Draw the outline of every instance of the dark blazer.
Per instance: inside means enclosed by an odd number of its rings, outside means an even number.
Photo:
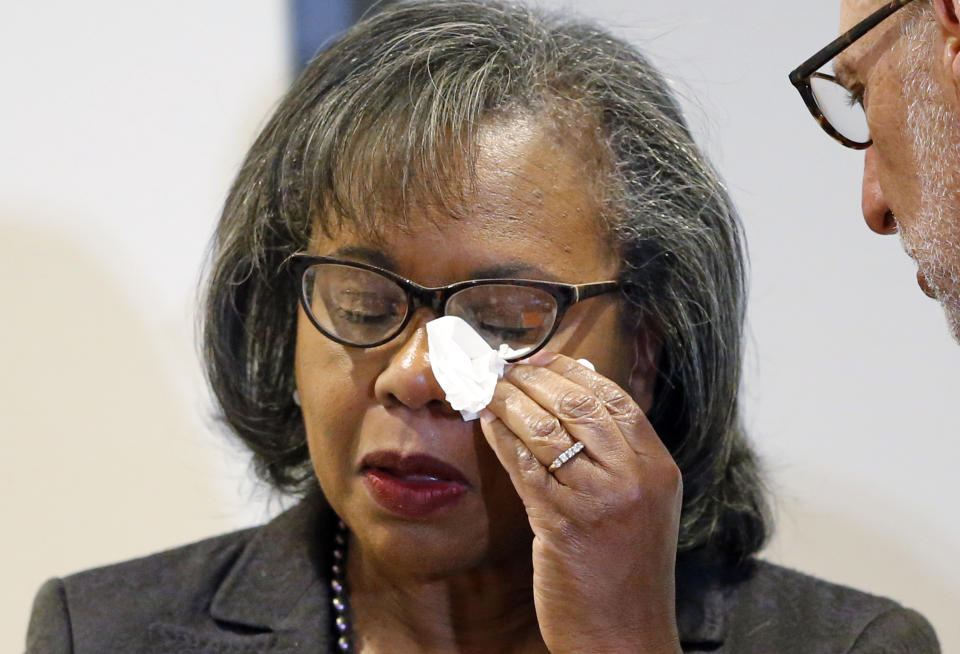
[[[27,654],[125,654],[158,653],[198,654],[259,652],[280,653],[333,651],[332,621],[329,608],[328,579],[332,514],[317,501],[304,501],[262,527],[236,532],[144,558],[47,581],[36,596],[27,639]],[[746,573],[731,574],[704,566],[689,565],[678,572],[678,620],[684,652],[788,654],[895,653],[923,654],[940,652],[934,632],[922,616],[891,601],[832,584],[758,560]]]

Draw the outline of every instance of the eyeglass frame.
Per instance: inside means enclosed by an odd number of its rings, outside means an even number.
[[[286,260],[287,268],[297,288],[298,300],[312,324],[325,336],[342,345],[361,348],[373,348],[391,341],[403,332],[417,310],[424,307],[430,308],[438,317],[446,315],[446,304],[453,295],[468,288],[486,285],[508,285],[535,288],[551,295],[557,302],[556,316],[549,332],[536,347],[508,361],[514,361],[531,356],[546,346],[556,332],[567,310],[578,302],[615,291],[621,287],[621,283],[615,280],[578,284],[523,279],[499,278],[467,280],[439,287],[426,287],[384,268],[366,263],[304,253],[294,253]],[[361,345],[342,339],[324,329],[311,311],[303,282],[305,274],[311,266],[325,263],[352,267],[379,274],[397,284],[404,292],[407,298],[407,311],[402,321],[388,336],[374,343]]]
[[[866,34],[898,10],[914,1],[912,0],[892,0],[885,5],[862,20],[805,61],[788,75],[789,80],[797,89],[811,114],[825,132],[839,142],[847,147],[858,150],[866,149],[872,145],[872,139],[864,143],[851,140],[840,133],[823,114],[814,96],[810,83],[811,76],[825,79],[843,86],[835,76],[817,72],[817,71]]]

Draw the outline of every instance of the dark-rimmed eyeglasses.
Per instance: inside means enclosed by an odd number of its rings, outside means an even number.
[[[584,284],[570,284],[520,279],[483,279],[464,281],[441,287],[424,287],[390,271],[373,265],[327,257],[298,253],[289,257],[288,266],[296,286],[300,303],[313,325],[328,338],[343,345],[370,348],[386,343],[402,332],[415,312],[422,307],[430,308],[437,316],[454,315],[463,319],[495,349],[504,343],[519,353],[507,360],[516,360],[532,355],[546,344],[556,331],[567,309],[580,301],[616,290],[620,285],[616,280]]]
[[[844,50],[898,10],[914,0],[892,0],[847,31],[804,62],[789,74],[790,81],[796,87],[809,111],[827,133],[845,146],[855,149],[865,149],[872,144],[866,114],[860,97],[849,90],[832,74],[819,71]]]

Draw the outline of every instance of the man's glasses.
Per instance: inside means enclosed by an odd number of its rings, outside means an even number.
[[[578,285],[516,279],[486,279],[465,281],[442,287],[424,287],[384,269],[368,264],[299,253],[291,256],[289,264],[301,305],[316,328],[331,340],[345,345],[368,348],[388,342],[402,331],[418,308],[428,306],[437,316],[452,315],[462,318],[495,349],[504,343],[519,353],[509,360],[517,360],[531,355],[543,347],[555,332],[566,310],[576,302],[615,291],[620,284],[615,280]]]
[[[899,9],[914,0],[892,0],[847,31],[811,57],[789,74],[790,81],[796,87],[810,112],[824,130],[843,145],[855,149],[865,149],[872,143],[865,111],[861,101],[839,82],[834,74],[819,71],[844,50]]]

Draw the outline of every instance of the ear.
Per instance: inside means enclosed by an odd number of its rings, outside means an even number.
[[[954,88],[958,101],[960,101],[960,0],[933,0],[937,21],[944,39],[943,52],[943,58],[944,70],[949,76]]]
[[[661,347],[661,340],[653,331],[640,328],[635,337],[635,356],[629,379],[629,390],[632,396],[640,407],[646,414],[652,406],[655,386],[659,371],[658,365]]]

